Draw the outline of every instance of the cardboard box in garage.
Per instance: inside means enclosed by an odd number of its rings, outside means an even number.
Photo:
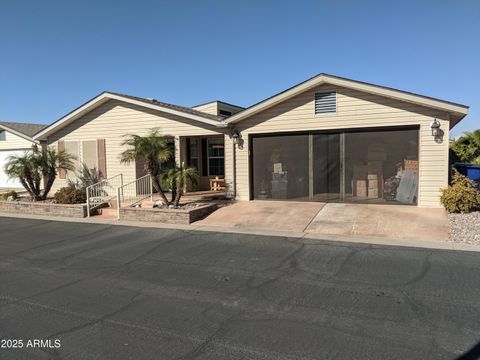
[[[367,189],[367,180],[356,180],[356,191],[355,195],[359,197],[367,197],[368,192]]]

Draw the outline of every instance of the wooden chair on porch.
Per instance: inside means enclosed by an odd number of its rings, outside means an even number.
[[[225,179],[217,178],[211,178],[213,179],[209,179],[210,183],[210,190],[213,191],[224,191],[225,189]]]

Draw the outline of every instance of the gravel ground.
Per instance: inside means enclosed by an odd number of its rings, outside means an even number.
[[[449,231],[450,241],[454,242],[458,242],[470,244],[480,245],[480,211],[470,213],[466,214],[448,214],[450,225]]]

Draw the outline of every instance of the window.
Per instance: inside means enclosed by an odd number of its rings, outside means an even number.
[[[74,178],[76,170],[79,168],[80,163],[80,159],[79,154],[80,154],[79,143],[78,141],[65,141],[65,153],[66,153],[73,156],[74,171],[67,171],[67,178]]]
[[[189,140],[189,163],[188,161],[189,166],[193,167],[198,170],[199,168],[199,143],[198,139],[192,138],[190,139]]]
[[[97,141],[95,140],[89,140],[87,141],[82,141],[82,156],[81,160],[90,170],[94,168],[98,170],[98,166],[97,145]]]
[[[74,171],[66,172],[69,178],[75,177],[75,173],[81,170],[83,163],[91,170],[95,168],[95,169],[99,170],[98,155],[98,149],[97,140],[86,140],[84,141],[65,141],[65,152],[69,154],[74,156]]]
[[[223,139],[208,139],[207,144],[208,152],[207,150],[208,162],[208,176],[224,176],[224,146]]]
[[[318,115],[334,113],[336,113],[336,92],[324,92],[322,93],[315,93],[315,114]]]
[[[233,114],[229,111],[223,110],[219,110],[219,115],[224,116],[230,116]]]
[[[0,141],[6,141],[6,134],[4,130],[0,130]]]

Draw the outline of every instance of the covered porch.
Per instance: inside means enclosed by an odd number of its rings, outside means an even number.
[[[219,135],[199,136],[183,136],[179,137],[179,152],[176,157],[178,161],[186,166],[193,167],[198,171],[199,177],[197,186],[188,189],[189,192],[225,192],[225,151],[224,136],[220,134]]]

